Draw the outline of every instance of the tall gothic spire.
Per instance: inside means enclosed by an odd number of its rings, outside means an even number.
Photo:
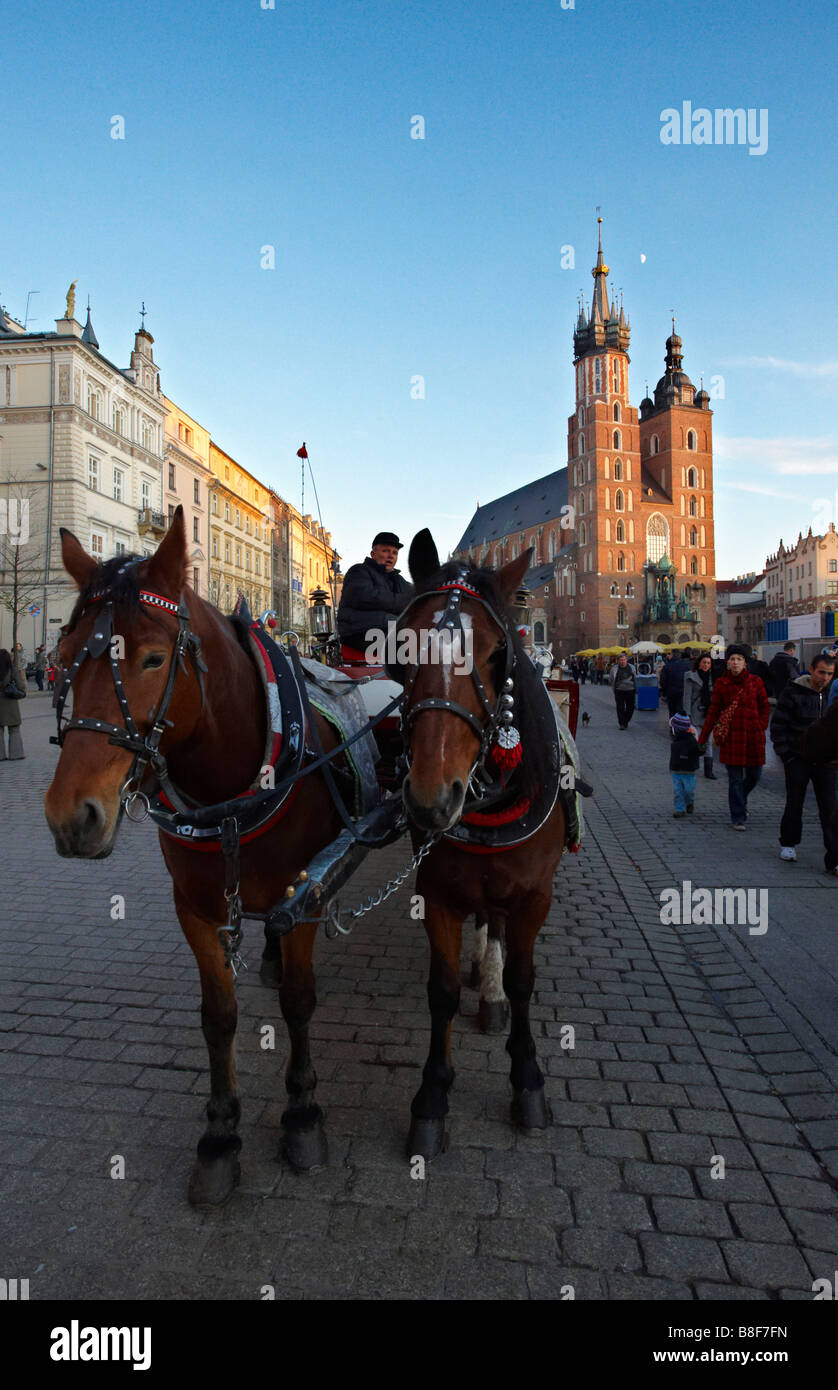
[[[598,217],[598,243],[596,264],[592,271],[594,282],[594,291],[589,316],[585,313],[584,302],[581,304],[574,334],[574,352],[575,360],[603,348],[609,348],[627,353],[630,339],[630,325],[623,308],[622,301],[618,302],[616,292],[610,301],[607,281],[609,266],[605,264],[601,236],[602,217]]]
[[[591,270],[595,284],[591,314],[592,323],[605,323],[610,316],[608,297],[607,280],[609,268],[604,262],[601,238],[601,232],[602,216],[597,218],[598,226],[598,250],[596,266]]]

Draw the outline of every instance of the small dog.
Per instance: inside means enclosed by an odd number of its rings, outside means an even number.
[[[585,711],[582,716],[582,723],[585,728],[590,724],[590,715]]]

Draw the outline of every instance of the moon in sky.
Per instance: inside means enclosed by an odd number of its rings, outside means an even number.
[[[642,252],[640,258],[642,263],[645,263],[646,259],[646,255]]]

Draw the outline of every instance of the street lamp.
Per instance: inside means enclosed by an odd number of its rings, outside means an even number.
[[[530,592],[525,587],[521,587],[516,593],[514,602],[509,606],[515,627],[519,629],[524,628],[528,629],[530,624]]]
[[[309,609],[309,620],[312,633],[317,643],[326,643],[332,635],[332,621],[333,617],[332,608],[328,601],[329,595],[324,589],[318,588],[311,593],[311,603]]]

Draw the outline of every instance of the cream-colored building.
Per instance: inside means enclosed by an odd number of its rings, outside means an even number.
[[[85,327],[75,319],[75,292],[71,287],[64,316],[56,321],[55,332],[30,332],[0,308],[0,496],[17,497],[29,503],[29,538],[24,549],[31,571],[39,570],[43,578],[35,625],[35,640],[52,646],[60,625],[67,620],[75,600],[75,589],[61,566],[59,527],[71,528],[91,554],[100,559],[125,551],[152,553],[165,529],[162,488],[165,406],[151,335],[143,326],[136,332],[129,367],[120,369],[101,352],[88,312]],[[10,556],[8,535],[0,535],[0,592],[8,593]],[[12,614],[0,604],[0,645],[9,645]],[[20,635],[28,656],[32,641],[32,625],[27,621]]]
[[[272,489],[271,500],[273,523],[273,594],[272,603],[281,630],[294,630],[303,638],[310,638],[309,608],[313,591],[319,588],[329,593],[329,602],[335,606],[340,596],[339,556],[331,542],[331,534],[309,515],[304,515]]]
[[[210,548],[209,525],[209,505],[214,476],[210,467],[210,432],[168,398],[163,397],[167,412],[165,426],[165,446],[163,468],[163,496],[168,526],[179,503],[183,506],[189,559],[188,581],[195,592],[205,599],[210,598],[209,562]]]
[[[239,591],[243,592],[254,617],[271,606],[272,583],[271,568],[271,509],[269,489],[210,440],[209,453],[210,482],[209,535],[209,598],[224,612],[232,611]]]
[[[768,621],[838,611],[838,536],[833,522],[823,535],[812,535],[811,527],[805,537],[800,533],[796,543],[787,549],[781,541],[777,552],[767,558],[765,572],[766,616]]]

